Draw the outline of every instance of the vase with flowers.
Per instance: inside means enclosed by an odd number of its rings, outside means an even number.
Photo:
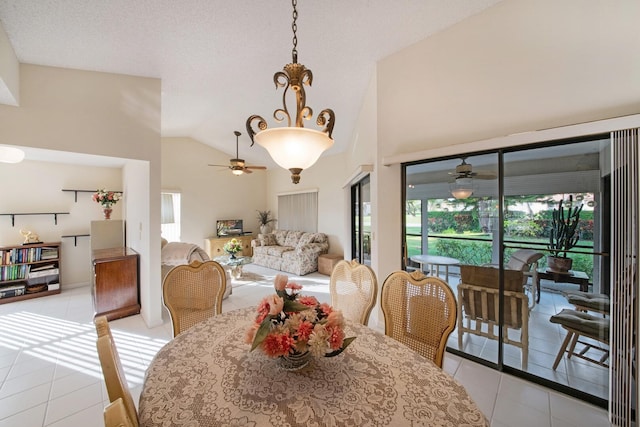
[[[278,274],[274,281],[276,293],[266,297],[259,303],[255,320],[246,332],[245,341],[251,345],[251,352],[257,348],[269,357],[278,358],[279,365],[286,370],[294,370],[301,369],[309,363],[311,357],[331,357],[339,355],[356,337],[345,338],[345,322],[341,311],[333,309],[328,303],[319,303],[314,296],[303,296],[299,292],[303,286],[288,281],[288,276]]]
[[[236,254],[241,251],[242,251],[242,246],[241,242],[237,239],[233,238],[223,245],[223,249],[229,254],[231,259],[236,259]]]
[[[109,220],[112,212],[112,206],[116,204],[122,197],[122,193],[114,191],[108,191],[104,189],[99,189],[93,194],[92,199],[103,207],[104,218]]]

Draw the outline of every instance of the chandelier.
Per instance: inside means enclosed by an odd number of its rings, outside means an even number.
[[[333,145],[332,133],[335,121],[335,115],[332,109],[323,109],[316,118],[316,125],[325,127],[320,131],[304,128],[303,120],[312,119],[313,111],[306,103],[305,85],[311,86],[313,77],[311,70],[297,62],[297,0],[292,0],[293,12],[293,21],[292,25],[293,35],[292,63],[286,64],[282,70],[274,73],[274,82],[277,88],[284,87],[283,100],[283,107],[275,110],[273,116],[277,123],[287,121],[287,127],[269,128],[264,118],[258,115],[252,115],[247,119],[246,128],[252,142],[251,146],[256,142],[267,150],[274,161],[280,166],[290,171],[293,184],[299,183],[301,171],[310,167],[316,162],[322,153]],[[287,105],[287,97],[290,88],[294,93],[296,105],[295,125],[292,127],[292,117]],[[257,132],[253,128],[253,123],[257,121]]]

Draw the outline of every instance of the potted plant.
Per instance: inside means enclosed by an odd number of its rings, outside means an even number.
[[[573,208],[573,197],[570,195],[566,211],[563,205],[563,200],[560,200],[558,208],[553,210],[549,244],[548,248],[551,253],[547,258],[547,265],[550,270],[560,272],[568,272],[572,266],[572,259],[567,256],[567,251],[571,250],[577,243],[579,239],[579,233],[576,231],[578,226],[580,213],[583,206],[582,202],[578,207]]]
[[[267,210],[263,211],[258,210],[258,220],[260,228],[260,234],[264,234],[268,233],[269,229],[269,224],[276,221],[276,219],[271,216],[271,212]]]

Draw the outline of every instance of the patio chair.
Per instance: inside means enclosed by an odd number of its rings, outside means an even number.
[[[529,300],[529,309],[532,310],[537,302],[540,300],[539,289],[538,266],[538,262],[545,254],[529,249],[518,249],[512,253],[508,261],[505,266],[505,269],[514,270],[518,270],[523,272],[523,287],[530,297]],[[493,264],[485,264],[485,266],[497,266]],[[530,277],[532,281],[528,281]]]
[[[179,265],[169,271],[163,281],[163,302],[169,311],[172,323],[174,337],[202,321],[222,312],[222,302],[226,287],[226,274],[222,266],[213,260],[204,262],[194,261],[187,265]]]
[[[110,402],[112,403],[121,400],[127,416],[132,426],[137,427],[139,422],[136,407],[130,391],[128,387],[124,372],[108,323],[105,316],[100,316],[94,320],[98,336],[96,346]]]
[[[606,317],[595,316],[582,311],[567,309],[563,309],[561,312],[550,317],[551,322],[562,326],[568,332],[560,348],[553,365],[553,370],[556,369],[563,355],[567,353],[567,360],[574,356],[607,368],[609,367],[607,363],[609,356],[609,341],[610,319]],[[599,351],[601,354],[599,359],[595,359],[589,355],[594,351]],[[576,347],[579,342],[583,347],[577,352]],[[590,340],[580,340],[581,336]]]
[[[436,277],[427,277],[420,271],[415,271],[411,274],[405,271],[397,271],[390,274],[385,280],[382,287],[381,304],[385,321],[385,334],[407,346],[432,361],[438,366],[442,367],[443,360],[447,339],[455,327],[456,317],[456,301],[452,290],[444,280]]]
[[[341,260],[335,266],[330,277],[329,287],[331,298],[331,303],[334,308],[341,310],[345,318],[362,324],[366,326],[368,323],[371,311],[376,302],[378,289],[377,279],[375,273],[370,267],[360,264],[354,260],[351,261]]]
[[[487,266],[460,265],[461,280],[458,286],[458,343],[459,349],[463,349],[463,337],[465,332],[495,340],[498,339],[497,329],[499,325],[499,269]],[[522,284],[524,275],[522,271],[504,269],[504,299],[503,342],[521,348],[522,369],[526,369],[528,358],[528,321],[529,317],[528,298],[525,294]],[[509,337],[509,329],[520,331],[520,339]],[[470,321],[474,321],[473,328]]]

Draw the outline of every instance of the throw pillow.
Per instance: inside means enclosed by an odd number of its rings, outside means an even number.
[[[299,241],[303,234],[306,234],[302,231],[290,231],[287,236],[284,246],[292,247],[293,248],[297,247]]]
[[[304,234],[303,234],[298,243],[298,247],[312,243],[314,240],[315,233],[306,233]]]
[[[278,230],[274,232],[274,233],[277,243],[277,245],[284,246],[286,241],[287,235],[290,232],[287,230]]]
[[[277,241],[275,235],[271,233],[267,234],[262,234],[261,237],[261,242],[262,246],[270,246],[277,245]]]

